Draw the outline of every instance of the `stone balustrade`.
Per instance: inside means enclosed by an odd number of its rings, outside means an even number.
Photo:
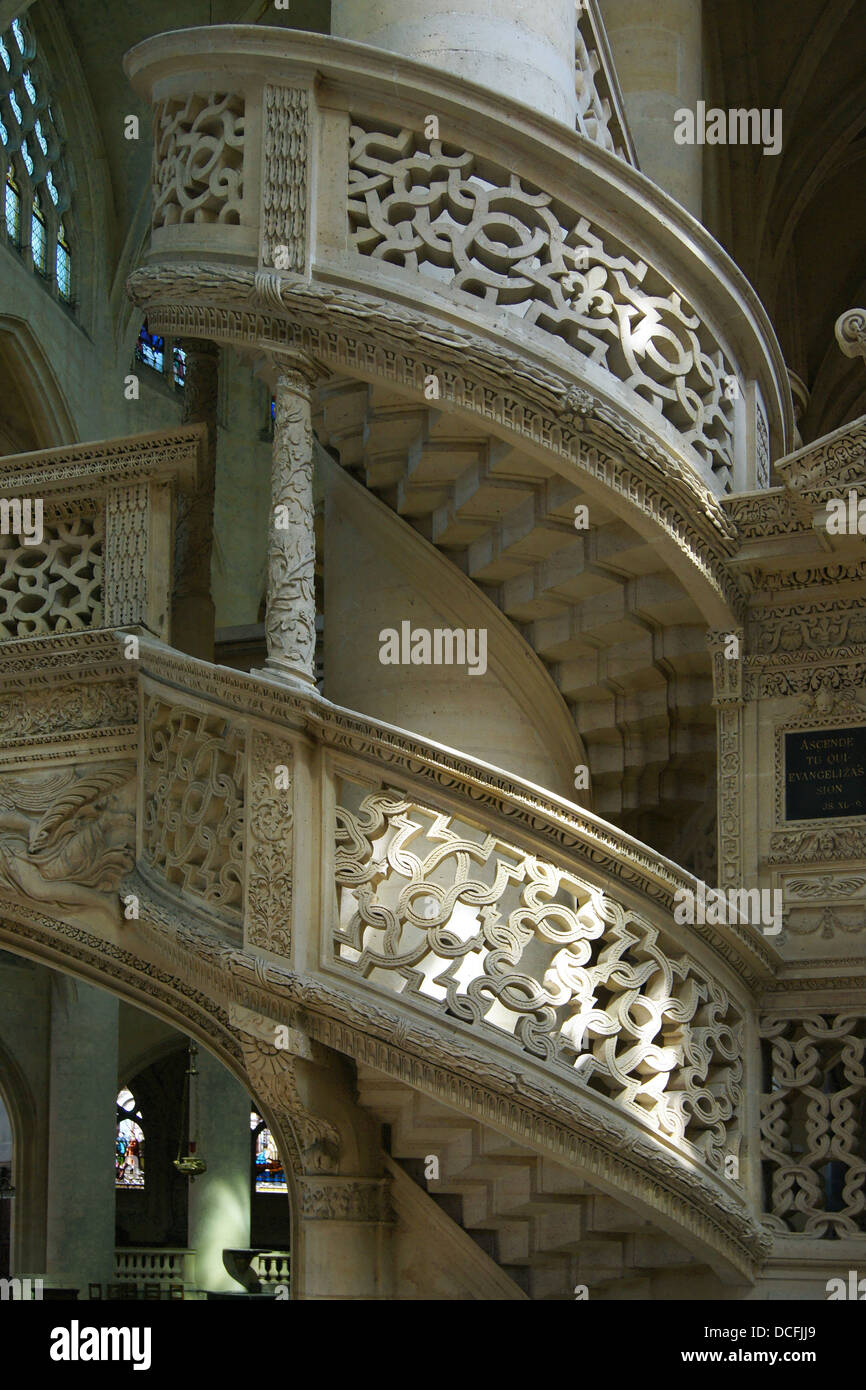
[[[769,484],[771,455],[784,452],[794,423],[787,374],[768,319],[746,280],[705,231],[625,160],[622,139],[611,135],[602,98],[586,100],[587,135],[422,64],[324,36],[228,26],[158,36],[133,49],[125,61],[132,84],[154,104],[154,220],[146,265],[132,277],[131,290],[158,331],[301,348],[331,368],[388,374],[419,390],[425,382],[420,366],[400,365],[399,342],[411,338],[470,356],[487,372],[490,418],[497,377],[528,381],[557,401],[552,414],[561,428],[615,430],[646,454],[675,461],[715,495]],[[362,351],[351,330],[376,324],[378,351]],[[443,370],[443,399],[453,386]]]
[[[687,1166],[707,1199],[749,1212],[750,1157],[741,1149],[743,1092],[756,1086],[752,991],[772,967],[758,928],[674,925],[674,894],[692,877],[586,811],[423,741],[330,705],[315,693],[206,665],[145,639],[140,672],[144,729],[138,780],[144,789],[137,870],[121,887],[140,901],[142,921],[159,934],[201,929],[260,975],[283,966],[306,977],[319,1001],[341,999],[392,1023],[407,1047],[415,1037],[428,1059],[442,1051],[484,1057],[486,1072],[520,1077],[521,1091],[563,1111],[589,1113],[602,1129],[612,1126],[661,1164]]]
[[[0,643],[24,643],[119,627],[142,627],[161,637],[169,636],[172,565],[173,491],[193,489],[204,431],[195,427],[5,457],[0,464]]]
[[[117,1247],[115,1251],[114,1274],[116,1283],[131,1283],[142,1286],[146,1284],[159,1284],[161,1291],[167,1292],[173,1286],[183,1286],[185,1291],[195,1289],[195,1250],[171,1248]]]

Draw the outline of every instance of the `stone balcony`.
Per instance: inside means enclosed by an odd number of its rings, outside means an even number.
[[[466,81],[364,45],[298,32],[229,26],[169,33],[147,41],[127,54],[128,77],[154,108],[154,203],[150,248],[131,288],[156,331],[209,337],[240,345],[301,347],[334,372],[392,381],[421,397],[429,377],[436,376],[444,409],[469,412],[513,428],[516,416],[542,449],[563,453],[570,432],[631,454],[673,479],[685,478],[707,499],[769,485],[771,458],[786,451],[793,427],[790,391],[781,353],[764,310],[745,278],[702,227],[619,155],[559,123]]]

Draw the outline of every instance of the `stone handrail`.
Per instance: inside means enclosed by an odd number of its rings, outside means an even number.
[[[0,643],[24,643],[125,626],[141,626],[164,638],[169,634],[172,559],[171,553],[173,489],[193,490],[204,437],[202,426],[108,440],[0,458]]]
[[[139,777],[143,790],[136,873],[122,887],[141,898],[141,919],[161,932],[204,932],[211,953],[231,950],[236,960],[261,958],[266,979],[281,967],[302,980],[324,1014],[351,1009],[384,1021],[410,1050],[415,1039],[422,1054],[482,1058],[488,1074],[520,1077],[520,1091],[551,1112],[592,1114],[602,1127],[622,1126],[661,1164],[686,1164],[707,1199],[748,1216],[749,1198],[740,1127],[743,1092],[754,1087],[750,985],[769,972],[769,960],[756,929],[674,926],[671,909],[676,888],[696,882],[660,856],[585,811],[434,744],[331,705],[319,696],[193,660],[143,638],[140,676],[144,730]]]
[[[189,332],[211,309],[239,307],[228,270],[255,269],[272,304],[328,325],[333,335],[354,311],[358,292],[394,315],[416,312],[448,339],[475,334],[494,368],[507,351],[526,371],[558,374],[567,414],[615,424],[624,417],[660,450],[682,461],[714,494],[768,483],[771,452],[783,452],[793,422],[789,383],[772,328],[754,292],[718,245],[690,216],[615,153],[518,104],[418,63],[341,40],[282,30],[227,26],[161,35],[133,49],[125,62],[134,87],[153,102],[155,127],[154,219],[147,265],[133,279],[133,290],[160,330]],[[216,337],[244,336],[237,316],[207,330]],[[188,305],[183,268],[196,267],[200,291]]]

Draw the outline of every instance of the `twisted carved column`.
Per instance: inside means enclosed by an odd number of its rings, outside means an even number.
[[[175,535],[175,564],[172,615],[172,643],[181,650],[209,661],[213,659],[214,627],[214,606],[211,594],[211,557],[213,541],[215,476],[216,468],[219,349],[218,344],[199,339],[188,339],[180,343],[186,353],[186,367],[182,424],[205,423],[207,430],[207,444],[198,489],[191,499],[180,498]]]
[[[268,589],[266,615],[267,670],[282,677],[314,685],[315,627],[315,547],[313,485],[313,434],[311,418],[311,392],[320,371],[311,360],[300,354],[279,353],[272,356],[277,368],[268,571]]]

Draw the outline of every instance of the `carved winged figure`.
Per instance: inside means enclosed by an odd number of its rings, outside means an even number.
[[[73,767],[0,776],[0,888],[39,903],[49,903],[67,912],[85,911],[89,921],[116,923],[119,912],[117,890],[121,877],[131,869],[134,859],[133,765],[114,762],[85,770]]]

